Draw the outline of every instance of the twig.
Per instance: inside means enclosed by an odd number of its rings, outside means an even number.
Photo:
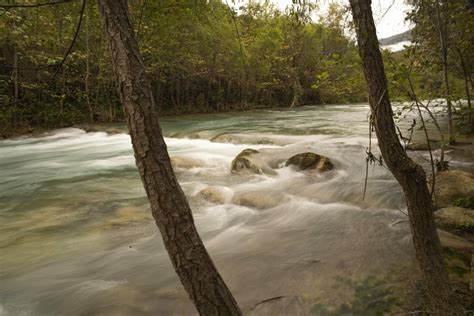
[[[0,64],[0,69],[1,67],[14,70],[37,70],[46,69],[57,66],[58,65],[49,65],[33,67],[16,67],[3,64]]]
[[[65,55],[64,56],[55,72],[51,78],[51,82],[53,82],[59,72],[73,48],[76,41],[81,27],[86,5],[87,0],[83,0],[80,12],[80,16],[77,25],[73,38]]]
[[[143,0],[143,2],[141,8],[139,20],[137,28],[136,37],[137,42],[139,41],[139,37],[141,29],[143,17],[144,15],[144,11],[146,4],[146,0]]]
[[[369,146],[367,150],[366,151],[367,156],[366,159],[366,170],[364,183],[364,187],[362,201],[366,200],[365,199],[367,187],[368,179],[368,170],[369,164],[374,162],[378,162],[380,166],[383,166],[383,162],[382,157],[381,155],[378,160],[371,151],[372,145],[371,137],[372,133],[373,126],[375,125],[373,122],[373,117],[371,114],[369,117]],[[379,99],[377,104],[374,109],[376,111],[383,98],[387,90],[387,88],[385,88],[382,94]]]
[[[274,297],[267,299],[261,301],[249,307],[249,310],[251,310],[255,308],[259,305],[272,301],[282,299],[288,297],[286,296],[277,296],[275,297]]]
[[[408,214],[404,212],[399,208],[397,206],[397,210],[401,212],[403,214],[408,217]]]
[[[44,3],[28,4],[0,4],[0,7],[3,8],[7,9],[12,8],[28,8],[41,7],[45,6],[52,5],[67,3],[72,2],[77,0],[63,0],[61,1],[53,1]]]

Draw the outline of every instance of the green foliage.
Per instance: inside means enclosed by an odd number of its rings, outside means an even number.
[[[317,22],[311,21],[316,6],[308,3],[295,3],[282,12],[269,3],[248,2],[237,12],[219,0],[184,1],[180,0],[158,1],[133,0],[128,5],[157,106],[162,113],[169,114],[222,111],[232,109],[245,109],[262,106],[280,106],[358,102],[366,102],[366,88],[356,45],[350,37],[344,24],[348,13],[347,8],[331,4],[326,16]],[[125,119],[118,100],[106,43],[101,31],[101,23],[96,2],[88,1],[83,24],[73,50],[55,79],[51,80],[71,41],[76,27],[81,2],[35,8],[20,8],[4,10],[0,17],[0,120],[3,130],[10,130],[24,126],[65,126],[84,121],[111,122]],[[428,36],[429,41],[422,42],[423,35],[431,30],[416,11],[419,46],[419,54],[384,52],[385,58],[394,61],[387,64],[387,74],[392,84],[390,94],[393,99],[408,99],[397,87],[406,84],[403,68],[415,59],[415,67],[412,75],[416,90],[424,97],[439,96],[442,85],[440,66],[429,62],[436,55],[434,35]],[[472,34],[458,22],[452,36],[465,55],[466,63],[472,68],[472,43],[467,42]],[[460,97],[464,94],[462,75],[458,68],[452,66],[453,97]],[[467,15],[458,8],[452,14]],[[23,3],[36,3],[28,0]]]
[[[159,109],[164,113],[186,113],[216,111],[262,106],[287,106],[291,104],[359,102],[365,100],[364,82],[355,45],[344,33],[342,25],[343,9],[332,5],[330,13],[334,21],[311,22],[311,15],[315,7],[309,4],[293,5],[282,13],[269,3],[260,4],[251,2],[239,9],[239,15],[221,1],[190,1],[173,0],[164,2],[136,0],[130,2],[130,14],[135,26],[139,44]],[[72,3],[28,9],[8,9],[0,17],[0,44],[3,49],[0,55],[0,87],[2,106],[0,123],[14,128],[21,125],[36,126],[64,126],[83,121],[92,120],[105,122],[124,119],[117,98],[105,40],[101,32],[101,25],[96,3],[88,2],[85,18],[73,51],[54,81],[50,81],[72,40],[78,18],[80,3]],[[20,70],[12,70],[16,57]],[[15,85],[19,90],[18,101],[14,95]]]
[[[334,310],[330,310],[320,303],[313,305],[311,311],[311,315],[320,316],[353,315],[355,316],[360,315],[384,315],[393,311],[394,308],[399,305],[399,298],[394,294],[393,289],[387,286],[383,280],[371,276],[361,281],[356,281],[349,279],[341,279],[339,280],[342,285],[347,286],[354,290],[354,298],[349,304],[342,304]]]
[[[474,209],[474,196],[470,196],[472,197],[467,197],[459,198],[453,201],[452,206],[455,206],[470,209]]]
[[[461,261],[466,266],[470,266],[471,262],[471,257],[468,255],[453,248],[449,248],[445,247],[443,249],[443,253],[446,259],[451,260],[456,259]]]

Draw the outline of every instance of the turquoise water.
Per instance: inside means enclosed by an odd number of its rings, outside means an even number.
[[[394,285],[404,284],[403,277],[387,278],[396,271],[413,271],[413,252],[407,222],[398,209],[405,209],[400,189],[389,172],[382,167],[371,167],[366,200],[362,201],[367,139],[368,105],[342,105],[326,107],[305,107],[294,110],[271,110],[164,118],[162,124],[171,158],[184,163],[175,168],[179,181],[190,201],[198,228],[218,268],[242,307],[250,313],[285,315],[295,308],[305,314],[318,302],[333,308],[352,299],[354,290],[340,285],[340,279],[360,280],[375,275]],[[130,140],[127,134],[86,133],[78,128],[51,131],[43,136],[0,141],[0,281],[0,315],[191,315],[195,312],[175,275],[149,211],[146,197],[136,170]],[[319,175],[302,173],[287,167],[278,168],[275,175],[231,175],[230,168],[232,159],[245,148],[267,148],[282,156],[311,151],[330,157],[336,168],[330,173]],[[262,209],[239,205],[234,198],[249,192],[257,192],[262,201],[269,201],[269,206]],[[292,298],[287,305],[265,312],[252,306],[277,295]],[[209,187],[216,188],[226,196],[221,203],[209,202],[198,193]],[[225,142],[211,142],[210,138],[227,133]]]

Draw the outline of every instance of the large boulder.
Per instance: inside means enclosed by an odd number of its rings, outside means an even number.
[[[235,204],[251,208],[258,209],[267,209],[275,207],[289,200],[287,196],[281,194],[281,192],[273,191],[250,191],[238,193],[234,196],[232,202]]]
[[[293,166],[300,170],[312,170],[321,172],[328,171],[334,169],[334,165],[327,157],[310,152],[304,152],[306,153],[301,153],[293,156],[289,158],[286,162],[286,166]]]
[[[273,175],[277,173],[266,164],[259,154],[260,152],[254,149],[249,148],[244,150],[232,161],[231,168],[231,172],[235,174],[249,173],[256,174],[268,174]]]
[[[436,174],[435,183],[435,187],[436,207],[439,208],[447,207],[455,204],[457,199],[462,199],[469,198],[474,196],[474,175],[471,173],[459,170],[447,170]]]

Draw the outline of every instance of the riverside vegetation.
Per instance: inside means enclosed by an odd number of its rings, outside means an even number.
[[[167,115],[249,109],[260,107],[288,107],[306,104],[326,104],[367,102],[366,87],[355,42],[349,31],[348,7],[331,4],[326,15],[315,20],[317,5],[308,3],[290,6],[285,10],[279,10],[270,3],[245,2],[237,9],[219,1],[138,1],[130,1],[130,13],[147,72],[160,113]],[[116,122],[125,120],[117,94],[105,40],[101,30],[97,4],[92,0],[85,4],[80,29],[77,29],[81,3],[73,1],[69,3],[29,8],[3,8],[0,17],[0,132],[4,137],[17,132],[26,132],[34,128],[64,127],[80,123]],[[420,0],[409,17],[415,24],[412,36],[418,47],[395,53],[384,51],[392,99],[411,100],[403,88],[408,86],[405,70],[410,63],[415,64],[411,75],[415,91],[420,99],[444,96],[443,64],[439,57],[439,39],[428,9]],[[463,0],[457,0],[443,6],[443,26],[449,46],[447,50],[447,74],[450,85],[449,98],[452,102],[459,99],[468,99],[472,85],[473,57],[472,12]],[[77,30],[77,40],[70,46]],[[70,47],[70,54],[63,60]]]

